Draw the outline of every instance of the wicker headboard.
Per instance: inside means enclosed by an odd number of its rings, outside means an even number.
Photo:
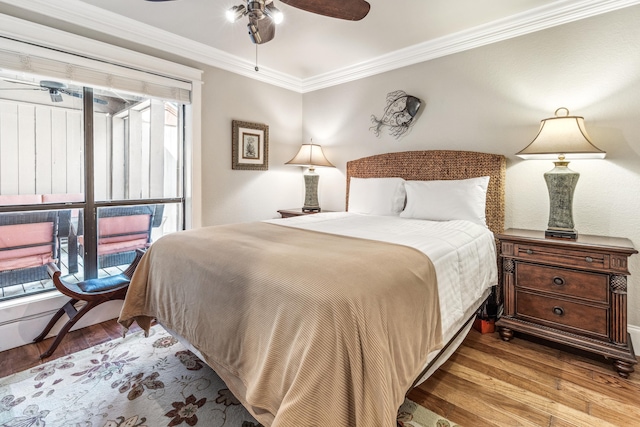
[[[431,150],[429,151],[413,151],[389,153],[371,156],[347,162],[346,172],[347,176],[347,199],[346,203],[348,208],[349,185],[351,177],[365,178],[386,177],[400,177],[406,180],[441,180],[464,179],[483,176],[490,176],[486,202],[486,219],[488,228],[496,234],[504,231],[505,199],[505,183],[506,161],[503,155],[464,151],[442,150]]]

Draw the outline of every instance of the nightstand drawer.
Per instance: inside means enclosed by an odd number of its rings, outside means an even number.
[[[601,269],[609,267],[609,256],[602,253],[589,251],[577,250],[572,250],[565,248],[560,248],[548,247],[524,244],[517,244],[515,250],[515,255],[520,258],[538,262],[548,262],[554,264],[567,264],[578,268]]]
[[[550,298],[526,292],[519,291],[517,297],[516,316],[539,323],[545,323],[551,327],[590,335],[596,338],[608,339],[608,308],[582,304],[565,300]]]
[[[544,291],[560,295],[573,296],[584,299],[598,302],[607,303],[609,294],[608,283],[608,276],[603,274],[584,272],[518,262],[516,265],[516,285],[520,288],[525,288]]]

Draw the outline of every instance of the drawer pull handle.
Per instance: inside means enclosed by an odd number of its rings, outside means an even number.
[[[586,258],[585,256],[585,261],[589,263],[593,262],[593,258],[588,256]]]
[[[561,286],[565,284],[565,280],[561,277],[556,276],[556,277],[553,278],[553,283],[556,285]]]
[[[532,255],[533,253],[534,252],[530,249],[527,249],[526,253],[529,255]]]
[[[556,315],[560,316],[564,315],[564,309],[562,307],[556,306],[553,309],[553,313]]]

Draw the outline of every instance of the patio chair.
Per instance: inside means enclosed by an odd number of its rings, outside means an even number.
[[[4,297],[4,287],[32,282],[40,280],[49,279],[47,272],[47,263],[54,263],[60,265],[58,230],[59,213],[55,211],[33,211],[29,212],[20,212],[0,213],[0,288]]]
[[[69,209],[67,210],[59,210],[58,233],[58,245],[62,249],[64,240],[67,244],[67,266],[69,274],[74,274],[78,272],[77,252],[78,248],[76,225],[80,209]],[[55,193],[51,194],[42,194],[42,203],[59,203],[80,202],[84,201],[84,193]]]
[[[151,234],[152,228],[160,226],[162,221],[164,205],[121,206],[100,208],[98,223],[98,250],[99,268],[105,268],[129,264],[135,257],[137,249],[146,249],[151,243]],[[84,253],[83,219],[81,211],[78,226],[78,252],[82,257]]]

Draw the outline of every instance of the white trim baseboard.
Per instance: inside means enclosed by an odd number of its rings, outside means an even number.
[[[271,84],[301,93],[309,92],[363,78],[422,62],[557,26],[639,4],[640,0],[561,0],[515,15],[443,37],[412,46],[356,64],[313,77],[302,79],[262,66],[259,72],[255,72],[253,63],[212,47],[105,10],[78,0],[28,0],[0,0],[0,2],[97,31],[135,41],[140,44]]]
[[[0,302],[0,342],[0,352],[9,349],[32,343],[34,338],[41,332],[55,313],[59,309],[70,299],[55,290],[50,292]],[[71,329],[74,330],[95,324],[118,317],[122,306],[122,301],[110,301],[93,309]],[[68,319],[67,315],[63,315],[62,319],[56,324],[48,336],[55,336]]]
[[[640,326],[630,325],[628,325],[628,332],[631,338],[632,343],[635,342],[639,349],[640,347]],[[640,354],[636,354],[637,358]]]

